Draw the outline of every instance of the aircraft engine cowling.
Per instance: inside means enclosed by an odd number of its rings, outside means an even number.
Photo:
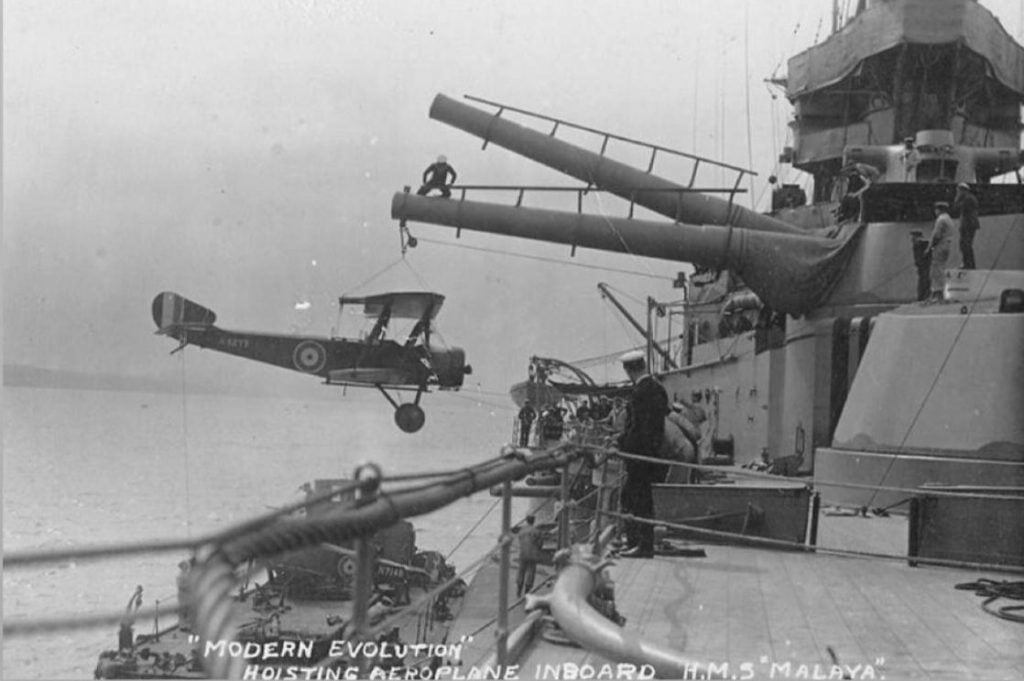
[[[456,389],[462,386],[465,375],[471,373],[471,367],[465,364],[465,352],[462,348],[452,347],[453,348],[435,349],[429,349],[431,366],[438,378],[438,384],[440,389]]]

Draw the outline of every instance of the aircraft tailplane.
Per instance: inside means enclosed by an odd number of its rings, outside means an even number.
[[[155,297],[152,304],[152,312],[154,321],[158,329],[157,333],[179,338],[182,331],[191,329],[204,330],[212,327],[216,320],[216,314],[211,310],[175,293],[165,291]]]

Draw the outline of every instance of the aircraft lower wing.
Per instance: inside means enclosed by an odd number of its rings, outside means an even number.
[[[393,368],[383,367],[353,367],[355,368],[338,369],[329,371],[327,382],[333,384],[354,384],[372,386],[397,386],[415,389],[415,385],[410,386],[410,376],[408,372]]]

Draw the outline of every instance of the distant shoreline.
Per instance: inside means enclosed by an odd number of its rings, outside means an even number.
[[[64,389],[181,394],[182,386],[180,380],[156,377],[112,374],[46,368],[19,364],[3,364],[3,387],[10,388]],[[248,397],[335,401],[344,396],[344,400],[365,401],[370,402],[381,398],[375,391],[352,387],[346,391],[336,386],[327,386],[312,380],[299,386],[284,386],[270,382],[264,385],[246,384],[242,387],[235,385],[228,386],[207,380],[190,380],[187,386],[187,393],[195,395],[218,395]],[[477,395],[471,389],[454,395],[469,399],[468,405]],[[496,400],[495,395],[486,395],[482,401]],[[451,407],[458,402],[446,401],[447,406]]]
[[[179,393],[183,390],[180,381],[151,377],[52,369],[20,364],[3,364],[3,387],[116,391],[162,393]],[[333,399],[330,391],[318,391],[319,385],[311,385],[308,392],[274,390],[273,386],[254,389],[250,385],[244,390],[210,383],[190,381],[187,392],[194,394],[214,394],[268,397],[296,397],[304,399]]]

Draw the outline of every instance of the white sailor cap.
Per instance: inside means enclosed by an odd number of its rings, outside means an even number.
[[[641,365],[645,364],[645,354],[639,350],[633,350],[622,355],[619,359],[623,366],[637,365],[637,364]]]

